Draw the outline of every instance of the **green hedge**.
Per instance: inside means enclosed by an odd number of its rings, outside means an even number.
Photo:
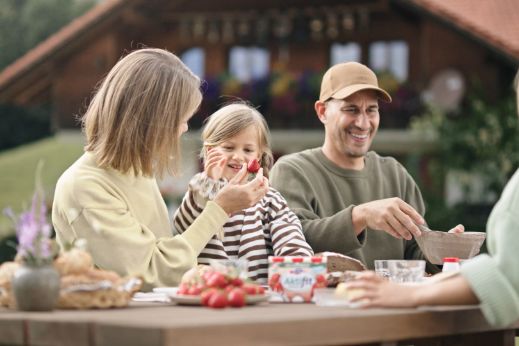
[[[0,151],[11,148],[52,135],[51,124],[51,114],[50,107],[23,107],[7,104],[0,104],[0,119],[1,123],[0,130]]]

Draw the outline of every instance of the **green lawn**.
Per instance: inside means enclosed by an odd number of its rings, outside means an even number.
[[[46,193],[47,200],[51,202],[56,181],[65,169],[82,154],[83,138],[79,132],[62,134],[18,147],[14,149],[0,152],[0,212],[6,207],[12,207],[17,213],[30,204],[35,182],[35,170],[40,159],[45,163],[42,170],[42,180]],[[0,238],[13,233],[14,231],[10,221],[1,212],[0,221]]]

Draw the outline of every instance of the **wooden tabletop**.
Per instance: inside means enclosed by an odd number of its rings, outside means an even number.
[[[350,309],[342,307],[322,307],[311,304],[261,304],[238,309],[230,308],[219,310],[200,307],[178,306],[170,304],[150,303],[133,303],[127,308],[121,309],[77,311],[73,310],[59,310],[43,313],[14,311],[0,308],[0,344],[19,345],[148,345],[152,346],[185,345],[351,345],[368,343],[390,345],[395,345],[398,340],[418,340],[415,344],[426,344],[443,345],[450,338],[456,338],[456,345],[466,344],[513,345],[516,325],[500,331],[488,326],[477,306],[420,308],[416,309]]]

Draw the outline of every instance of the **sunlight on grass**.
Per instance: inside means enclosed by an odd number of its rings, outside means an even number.
[[[29,204],[34,190],[35,176],[35,170],[39,160],[43,160],[42,180],[45,190],[47,201],[51,202],[56,181],[66,168],[78,158],[83,152],[82,136],[79,131],[69,134],[58,135],[9,150],[0,153],[0,211],[7,207],[12,207],[17,213]],[[2,213],[0,217],[0,238],[14,232],[11,222]]]

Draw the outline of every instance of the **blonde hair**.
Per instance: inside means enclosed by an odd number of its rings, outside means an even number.
[[[123,173],[132,172],[136,175],[153,176],[162,176],[166,171],[172,174],[178,173],[180,160],[180,127],[198,108],[202,99],[200,88],[200,79],[189,70],[178,57],[168,51],[148,48],[135,51],[122,58],[110,71],[98,89],[82,119],[82,124],[87,140],[85,150],[94,153],[100,166],[106,168],[110,167]]]
[[[258,132],[260,159],[260,164],[263,169],[264,175],[268,177],[268,173],[273,163],[273,159],[270,142],[270,132],[263,116],[254,108],[244,103],[232,103],[221,108],[210,116],[206,121],[202,134],[203,147],[200,156],[205,160],[208,148],[216,146],[235,136],[250,126],[255,126]]]

